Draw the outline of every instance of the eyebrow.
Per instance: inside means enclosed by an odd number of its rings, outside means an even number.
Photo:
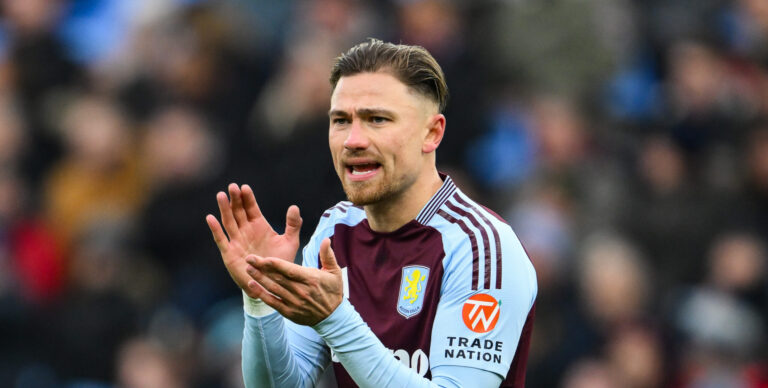
[[[393,111],[382,108],[361,108],[356,110],[356,115],[363,117],[378,116],[382,115],[386,116],[395,117],[396,115]],[[330,110],[328,113],[329,117],[338,116],[346,117],[350,115],[347,111],[339,110]]]

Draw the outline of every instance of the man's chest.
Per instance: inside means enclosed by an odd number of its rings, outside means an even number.
[[[444,251],[442,237],[435,229],[415,226],[390,234],[377,234],[361,226],[337,225],[332,241],[333,248],[340,266],[343,270],[345,295],[382,342],[392,349],[421,347],[428,344],[440,295],[443,272]]]

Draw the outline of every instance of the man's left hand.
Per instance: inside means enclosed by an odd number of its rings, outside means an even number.
[[[249,282],[248,286],[255,291],[257,297],[276,310],[282,315],[295,323],[312,326],[327,318],[338,306],[341,302],[343,297],[343,284],[341,270],[337,263],[333,251],[330,246],[330,239],[325,238],[321,244],[319,256],[322,268],[317,269],[300,266],[277,258],[263,257],[252,255],[245,257],[248,264],[247,272],[253,280]]]

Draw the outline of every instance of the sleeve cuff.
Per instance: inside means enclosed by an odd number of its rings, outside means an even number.
[[[345,324],[356,312],[351,304],[345,297],[340,304],[330,315],[320,322],[314,325],[313,328],[322,337],[324,337],[332,334],[337,327],[344,326]]]
[[[277,311],[265,303],[261,299],[255,298],[250,298],[244,291],[242,292],[243,298],[243,304],[244,312],[248,315],[255,318],[262,318]]]

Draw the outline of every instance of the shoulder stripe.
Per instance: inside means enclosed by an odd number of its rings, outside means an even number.
[[[442,186],[425,206],[416,218],[416,221],[425,226],[438,211],[438,210],[456,190],[456,187],[452,180],[449,176],[446,176]]]
[[[495,227],[480,209],[464,200],[458,193],[452,197],[462,205],[473,210],[483,221],[489,228],[492,232],[495,241],[496,257],[496,289],[502,289],[502,254],[499,234]],[[495,213],[491,213],[495,216],[498,217]]]
[[[484,259],[484,289],[490,289],[491,284],[491,262],[489,240],[487,232],[474,215],[448,201],[446,205],[449,209],[461,217],[469,220],[475,228],[479,230],[483,241]],[[457,194],[454,194],[453,198],[457,198]]]
[[[471,231],[464,222],[463,220],[459,220],[455,218],[446,212],[439,208],[436,213],[448,221],[459,226],[465,234],[467,234],[470,240],[473,256],[472,288],[474,290],[478,290],[478,282],[479,262],[478,247],[476,238],[474,232]]]
[[[323,213],[321,217],[330,217],[331,212],[335,209],[337,209],[343,213],[346,213],[348,208],[353,204],[350,202],[346,201],[342,201],[337,204],[331,208],[330,208]]]

